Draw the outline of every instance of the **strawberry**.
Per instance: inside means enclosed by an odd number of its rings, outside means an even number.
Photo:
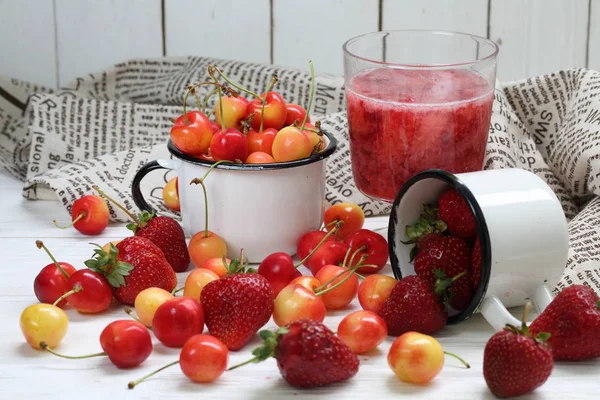
[[[136,297],[142,290],[152,287],[158,287],[170,292],[176,287],[177,281],[175,273],[167,261],[162,251],[152,242],[147,238],[133,236],[125,238],[115,246],[111,244],[109,252],[105,252],[100,246],[94,250],[95,254],[94,258],[85,261],[85,265],[93,271],[103,274],[111,285],[115,288],[114,293],[115,298],[124,304],[133,305]]]
[[[206,326],[211,334],[219,339],[231,350],[239,350],[252,338],[255,333],[269,321],[273,312],[275,295],[268,280],[258,273],[245,271],[235,267],[239,272],[228,275],[207,284],[201,292],[201,302],[204,313]],[[237,259],[231,261],[234,266],[238,265]]]
[[[383,320],[386,322],[389,334],[393,336],[398,336],[409,331],[414,331],[426,334],[432,334],[443,328],[446,324],[447,320],[447,314],[442,303],[438,297],[434,292],[430,283],[419,277],[414,275],[405,277],[398,282],[394,287],[379,313]]]
[[[477,234],[477,228],[475,219],[467,202],[461,194],[454,188],[445,190],[438,198],[438,214],[441,220],[445,222],[451,235],[459,237],[466,240],[474,240]]]
[[[358,358],[343,341],[338,338],[330,329],[320,322],[313,320],[304,319],[298,320],[275,332],[263,331],[259,333],[264,342],[253,351],[254,358],[239,365],[229,368],[231,370],[252,362],[256,363],[272,357],[276,359],[280,373],[289,385],[299,388],[309,388],[320,387],[350,379],[358,372],[359,366]]]
[[[505,329],[493,335],[488,341],[484,350],[483,371],[484,377],[490,391],[498,397],[511,397],[531,392],[545,383],[553,370],[553,358],[551,348],[545,341],[550,335],[545,333],[532,337],[528,326],[523,322],[521,329],[507,324]],[[524,314],[525,321],[528,306]]]
[[[438,278],[453,278],[464,273],[464,275],[453,282],[449,289],[449,303],[454,309],[459,310],[464,309],[469,303],[472,297],[473,287],[471,276],[471,251],[467,243],[463,240],[459,238],[448,236],[440,236],[434,240],[429,240],[419,251],[414,261],[414,269],[416,274],[431,285],[435,285]],[[435,273],[436,270],[442,271],[443,277]]]
[[[190,264],[190,258],[185,238],[184,232],[179,223],[172,218],[165,216],[155,216],[153,212],[143,211],[137,218],[135,223],[128,224],[127,228],[133,231],[135,236],[143,237],[149,239],[163,251],[165,257],[175,272],[183,272],[187,270]]]
[[[479,285],[480,276],[482,264],[481,255],[480,240],[478,236],[475,241],[472,253],[471,262],[471,267],[473,287],[475,291]]]
[[[572,285],[562,290],[548,306],[533,322],[530,327],[532,334],[537,334],[542,331],[549,332],[551,336],[548,342],[552,348],[554,360],[581,360],[593,358],[600,356],[600,298],[590,287],[582,285]]]

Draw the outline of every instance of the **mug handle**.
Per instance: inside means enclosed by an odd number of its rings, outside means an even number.
[[[480,311],[484,317],[496,331],[502,330],[506,324],[511,324],[518,327],[522,322],[517,319],[508,311],[500,300],[495,296],[489,296],[483,302]],[[539,313],[543,312],[546,307],[551,303],[554,298],[554,296],[548,287],[543,285],[536,289],[532,301],[533,304],[537,309]]]
[[[132,182],[132,196],[135,203],[140,210],[144,210],[150,212],[154,211],[144,198],[141,192],[140,185],[143,178],[150,172],[159,169],[177,169],[179,163],[174,160],[155,160],[147,163],[138,170]]]

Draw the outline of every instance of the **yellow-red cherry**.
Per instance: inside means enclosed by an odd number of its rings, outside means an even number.
[[[322,322],[326,314],[326,307],[321,297],[316,295],[313,290],[310,290],[299,284],[290,284],[281,290],[275,299],[274,304],[273,319],[276,324],[281,327],[300,319],[310,319]]]
[[[382,309],[385,302],[389,297],[393,289],[398,282],[396,279],[390,276],[377,274],[373,274],[366,277],[360,284],[358,288],[358,299],[361,306],[364,310],[371,311],[377,313]]]
[[[222,96],[221,101],[222,101],[223,117],[224,115],[223,122],[225,128],[233,128],[240,129],[240,122],[246,117],[248,105],[249,104],[248,100],[242,97],[226,96]],[[222,118],[221,117],[221,107],[218,101],[214,109],[216,123],[221,127]]]
[[[193,235],[188,245],[188,250],[192,261],[195,266],[198,267],[202,266],[207,260],[214,258],[223,259],[221,258],[227,255],[227,247],[225,241],[218,235],[210,231],[203,230]]]
[[[174,295],[170,292],[161,288],[152,287],[143,290],[135,297],[134,305],[137,316],[141,323],[148,327],[152,327],[152,320],[157,309],[161,305],[165,302],[174,298]]]
[[[276,162],[282,162],[293,161],[309,157],[312,152],[311,142],[308,136],[298,128],[292,126],[288,126],[280,130],[277,134],[273,142],[272,149],[272,153],[273,157]]]
[[[324,222],[326,230],[329,231],[335,226],[335,222],[342,220],[343,224],[336,234],[339,238],[344,239],[353,233],[359,230],[363,227],[365,219],[365,215],[362,209],[356,204],[348,202],[340,202],[332,205],[325,210],[324,217]]]
[[[337,333],[338,337],[355,353],[360,354],[365,353],[375,348],[384,341],[387,335],[387,327],[385,322],[378,314],[369,311],[361,310],[349,314],[343,318],[338,326]]]
[[[180,203],[178,189],[178,177],[174,177],[167,182],[163,189],[162,194],[163,200],[166,206],[170,209],[176,211],[180,211]]]
[[[186,116],[183,115],[179,116],[170,131],[170,137],[174,146],[182,152],[188,155],[195,156],[201,156],[208,150],[213,136],[213,131],[210,120],[202,113],[198,111],[186,112]]]
[[[358,279],[355,273],[348,272],[351,270],[335,265],[326,265],[320,269],[315,276],[319,281],[324,283],[331,281],[323,290],[322,294],[317,293],[322,299],[327,309],[340,309],[348,306],[357,295],[358,285]],[[324,292],[324,290],[332,287],[340,282],[350,274],[351,275],[347,280],[330,291]]]

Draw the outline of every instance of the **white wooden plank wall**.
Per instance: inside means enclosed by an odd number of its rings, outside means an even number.
[[[276,64],[306,69],[309,58],[314,60],[317,71],[342,75],[342,45],[345,40],[358,34],[381,29],[435,29],[461,31],[488,37],[501,46],[498,74],[500,80],[514,80],[571,67],[586,67],[600,69],[600,0],[303,0],[131,0],[0,0],[0,74],[54,87],[66,84],[76,77],[100,71],[116,63],[137,57],[200,55]]]

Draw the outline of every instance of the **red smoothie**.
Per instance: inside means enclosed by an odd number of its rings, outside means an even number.
[[[359,190],[369,197],[392,202],[403,183],[414,174],[429,168],[439,168],[455,173],[471,172],[482,169],[484,160],[493,100],[493,89],[483,77],[467,70],[413,70],[381,68],[362,72],[354,77],[346,90],[351,157],[354,179]]]

